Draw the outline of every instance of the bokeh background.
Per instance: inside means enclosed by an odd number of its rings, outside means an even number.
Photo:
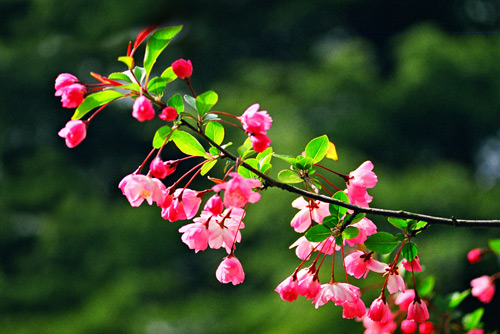
[[[136,169],[150,150],[151,139],[161,120],[140,124],[130,116],[130,104],[110,106],[92,122],[87,139],[75,149],[68,149],[57,135],[73,112],[62,108],[53,88],[54,79],[60,72],[70,72],[91,83],[90,70],[105,75],[123,69],[116,57],[125,54],[127,45],[145,25],[184,25],[184,29],[161,56],[155,68],[159,71],[178,58],[192,59],[194,66],[193,86],[199,93],[211,89],[219,93],[218,109],[240,115],[252,103],[258,103],[273,116],[274,124],[270,132],[275,152],[298,155],[309,140],[325,133],[336,143],[340,160],[328,166],[346,174],[368,159],[373,161],[380,183],[369,193],[374,196],[373,206],[464,218],[499,219],[500,211],[500,2],[492,0],[351,1],[347,0],[211,1],[1,0],[0,5],[0,151],[0,333],[300,333],[328,331],[362,333],[362,324],[341,319],[341,308],[328,304],[315,311],[309,301],[283,302],[273,290],[300,263],[288,247],[298,236],[288,225],[296,210],[289,205],[296,196],[271,189],[265,192],[260,203],[249,208],[238,255],[246,270],[246,282],[236,287],[219,284],[214,273],[225,251],[209,250],[195,254],[180,241],[179,223],[171,224],[161,219],[158,207],[131,208],[116,186],[122,177]],[[500,236],[499,230],[432,227],[417,240],[421,261],[436,278],[436,294],[467,290],[471,278],[500,271],[493,255],[471,267],[465,258],[469,248],[486,246],[488,238]],[[497,294],[485,312],[486,329],[499,329],[500,298]],[[461,308],[464,313],[481,306],[480,302],[470,296]],[[381,230],[395,231],[381,218],[373,218]],[[186,87],[174,84],[169,92],[188,93]],[[177,157],[174,147],[164,152],[164,159]],[[277,160],[274,172],[286,167]],[[199,180],[199,190],[210,184]]]

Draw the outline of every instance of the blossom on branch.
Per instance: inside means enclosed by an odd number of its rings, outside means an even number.
[[[86,136],[86,132],[87,124],[80,120],[71,120],[67,122],[64,128],[59,131],[58,134],[60,137],[65,138],[65,142],[68,148],[74,148],[84,140]]]
[[[155,112],[151,102],[144,96],[140,95],[135,101],[133,105],[133,107],[132,116],[141,122],[147,121],[153,119],[155,115]]]
[[[150,206],[154,202],[159,203],[163,202],[165,196],[163,190],[167,189],[165,186],[160,180],[141,174],[131,174],[124,177],[120,182],[118,187],[121,189],[123,194],[125,195],[131,206],[136,207],[140,206],[145,199]]]
[[[184,79],[188,78],[192,75],[193,69],[193,68],[192,64],[190,60],[179,59],[175,61],[174,61],[171,66],[173,71],[180,79]]]
[[[471,281],[472,291],[472,295],[478,298],[481,302],[485,303],[489,303],[493,297],[495,293],[495,286],[491,277],[484,274],[483,276],[476,278]]]
[[[345,257],[345,262],[346,270],[349,275],[354,276],[357,280],[361,277],[365,278],[371,270],[378,273],[384,273],[387,266],[387,264],[375,260],[371,257],[372,253],[365,253],[361,251],[356,251]]]
[[[293,218],[291,222],[291,226],[295,229],[296,232],[301,233],[305,232],[311,225],[313,220],[318,223],[322,223],[323,218],[330,215],[329,208],[329,204],[324,202],[311,200],[307,201],[302,197],[299,197],[292,202],[292,207],[300,210]]]
[[[83,101],[87,90],[85,86],[79,82],[78,78],[71,74],[67,73],[62,73],[55,79],[55,90],[56,88],[55,96],[61,96],[61,100],[63,108],[75,108],[79,106]]]
[[[215,192],[220,192],[218,191],[224,190],[224,196],[223,200],[224,204],[227,208],[235,207],[240,209],[248,203],[255,203],[260,200],[261,195],[258,193],[253,191],[253,188],[261,187],[261,181],[254,179],[247,179],[235,172],[228,174],[233,178],[229,181],[217,185],[212,188]]]
[[[223,259],[216,271],[216,276],[219,281],[224,284],[231,283],[235,285],[242,283],[244,280],[245,276],[242,265],[238,259],[233,255],[229,255]]]

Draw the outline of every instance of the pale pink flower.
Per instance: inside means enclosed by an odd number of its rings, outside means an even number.
[[[408,271],[412,271],[417,272],[422,271],[418,255],[412,261],[408,261],[405,259],[402,260],[402,264],[404,268]]]
[[[122,191],[131,205],[131,206],[136,207],[140,206],[145,199],[150,206],[153,202],[162,203],[164,199],[166,187],[160,180],[145,175],[137,174],[131,174],[124,177],[121,181],[118,186]]]
[[[387,303],[383,298],[379,297],[373,301],[368,311],[368,316],[372,321],[379,322],[383,323],[388,321],[389,317],[389,314],[391,314],[391,312]]]
[[[169,106],[168,106],[164,108],[159,116],[159,118],[165,121],[171,121],[175,120],[178,116],[178,113],[176,108]]]
[[[132,116],[141,122],[147,121],[153,119],[155,115],[155,112],[152,104],[146,97],[141,95],[135,101],[133,105],[133,107]]]
[[[75,76],[69,73],[62,73],[60,74],[59,74],[55,81],[55,89],[56,91],[62,88],[78,82],[79,82],[78,78]]]
[[[402,311],[408,311],[408,308],[415,298],[415,290],[411,289],[408,289],[403,292],[399,293],[395,300],[395,304],[399,306]]]
[[[317,244],[318,243],[311,242],[304,236],[302,236],[294,242],[289,248],[290,249],[294,247],[298,247],[296,249],[296,254],[298,258],[303,260],[307,260],[310,256]]]
[[[360,187],[352,186],[353,187],[348,187],[344,192],[348,195],[349,201],[352,204],[357,205],[363,207],[369,207],[369,203],[372,201],[373,197],[369,195],[364,187]]]
[[[348,245],[352,247],[356,244],[361,244],[365,242],[368,236],[369,236],[376,233],[377,232],[377,228],[375,224],[369,219],[368,218],[364,218],[357,223],[350,225],[359,229],[359,233],[355,238],[349,239],[345,239],[345,241]]]
[[[280,294],[280,297],[285,301],[291,302],[297,299],[298,295],[298,283],[296,278],[293,275],[288,277],[283,281],[276,287],[275,291]]]
[[[179,220],[188,220],[192,218],[197,214],[199,207],[201,203],[201,197],[198,196],[198,192],[187,188],[182,189],[176,189],[173,195],[173,200],[171,204],[167,208],[163,208],[161,214],[164,219],[167,219],[172,222]]]
[[[87,92],[85,85],[78,83],[74,83],[69,85],[63,86],[55,91],[55,96],[61,96],[61,100],[63,108],[75,108],[79,106],[83,102],[85,93]]]
[[[495,286],[493,282],[492,278],[484,274],[483,276],[476,278],[471,281],[472,291],[472,295],[478,298],[481,302],[485,303],[489,303],[493,297],[495,293]]]
[[[216,276],[218,280],[222,283],[226,284],[230,282],[234,285],[240,284],[244,281],[245,275],[242,266],[240,262],[233,254],[229,256],[224,258],[220,264],[216,271]]]
[[[65,142],[68,148],[74,148],[84,140],[86,136],[86,132],[87,124],[80,120],[71,120],[66,123],[65,127],[58,132],[58,135],[63,138],[65,138]]]
[[[192,75],[193,69],[193,68],[192,64],[190,60],[179,59],[175,61],[174,61],[171,66],[173,71],[180,79],[184,79],[188,78]]]
[[[230,254],[234,243],[241,241],[241,234],[240,229],[244,228],[244,224],[242,220],[244,216],[244,210],[240,208],[234,208],[230,209],[227,209],[218,216],[214,216],[208,211],[203,211],[201,217],[194,220],[194,222],[204,220],[209,222],[209,248],[216,249],[223,247],[225,248],[227,253]]]
[[[258,180],[254,179],[247,179],[235,172],[228,174],[233,177],[230,181],[219,184],[211,188],[216,192],[223,190],[225,191],[223,201],[225,206],[228,208],[232,207],[241,208],[248,203],[255,203],[260,200],[261,194],[254,192],[252,188],[260,187],[262,183]]]
[[[271,128],[272,122],[272,118],[268,115],[267,111],[259,111],[260,105],[258,104],[253,104],[238,118],[241,122],[244,130],[248,132],[252,135],[261,134],[266,134],[266,131]]]
[[[407,320],[412,320],[419,323],[426,321],[429,317],[429,315],[427,307],[424,301],[417,297],[413,300],[413,302],[409,305],[408,309]]]
[[[349,173],[349,184],[352,186],[362,187],[369,188],[374,188],[377,183],[377,178],[376,174],[372,171],[374,167],[372,161],[366,161],[360,165],[356,170]]]
[[[358,287],[352,285],[347,283],[334,282],[334,283],[321,284],[320,290],[313,301],[316,308],[325,304],[329,301],[335,302],[335,305],[341,305],[347,302],[352,304],[357,303],[361,296],[361,293]]]
[[[412,320],[408,320],[406,319],[401,322],[401,330],[403,334],[410,334],[414,333],[417,329],[418,326],[416,322]]]
[[[314,299],[318,293],[321,287],[321,283],[319,281],[318,277],[315,275],[316,271],[314,267],[311,267],[300,270],[297,275],[298,283],[298,293],[303,296],[307,299]]]
[[[362,319],[363,325],[366,329],[363,334],[388,334],[392,333],[397,329],[397,325],[392,314],[393,313],[389,313],[387,318],[388,318],[386,322],[376,322],[370,319],[368,315],[365,315]]]
[[[405,284],[404,280],[397,269],[393,271],[390,271],[388,266],[386,269],[389,272],[387,273],[389,276],[387,285],[387,289],[391,295],[399,291],[405,292]]]
[[[179,230],[180,233],[183,233],[181,239],[190,249],[194,249],[196,254],[200,250],[202,251],[206,249],[208,245],[208,230],[206,225],[198,222],[199,223],[193,223],[182,226]]]
[[[372,253],[365,253],[361,251],[356,251],[345,257],[345,262],[346,270],[349,275],[353,276],[358,279],[361,277],[366,278],[370,270],[379,273],[384,273],[386,268],[387,268],[387,264],[375,260],[371,257]]]
[[[483,250],[478,248],[477,248],[470,250],[467,255],[467,257],[470,263],[473,264],[477,263],[478,262],[482,259],[483,254]]]
[[[300,210],[293,218],[291,222],[291,226],[295,229],[296,232],[301,233],[305,232],[311,225],[313,220],[318,223],[322,223],[323,218],[330,215],[329,210],[329,204],[324,202],[316,201],[313,200],[307,201],[302,197],[299,197],[292,202],[292,207]]]
[[[343,304],[342,303],[343,311],[342,317],[348,319],[356,318],[360,318],[364,316],[366,312],[366,307],[362,300],[358,299],[357,301],[353,303],[349,303],[347,302]]]

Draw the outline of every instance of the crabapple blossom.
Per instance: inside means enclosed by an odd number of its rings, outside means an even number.
[[[480,329],[476,328],[477,329],[472,329],[467,332],[466,334],[484,334],[484,329]]]
[[[284,301],[288,301],[291,302],[297,299],[298,297],[298,283],[297,278],[293,275],[288,277],[283,281],[276,287],[275,291],[280,294],[280,296]]]
[[[150,168],[151,175],[159,179],[163,179],[168,175],[168,171],[165,165],[161,159],[162,158],[157,157],[151,161]]]
[[[422,271],[418,255],[411,261],[407,261],[407,259],[403,259],[402,262],[403,267],[408,271],[412,271],[417,272]]]
[[[361,244],[365,242],[368,236],[369,236],[376,233],[377,232],[377,228],[375,224],[369,219],[365,217],[363,219],[356,223],[351,225],[351,226],[355,227],[359,230],[359,234],[354,238],[350,239],[345,239],[345,241],[348,245],[352,247],[356,244]]]
[[[84,95],[86,94],[87,90],[84,84],[78,83],[74,83],[69,85],[63,86],[55,91],[55,96],[61,96],[61,100],[63,108],[76,108],[82,103],[84,99]]]
[[[241,233],[239,230],[244,228],[244,224],[242,220],[244,216],[244,210],[240,208],[234,208],[230,209],[227,209],[217,217],[212,217],[209,223],[209,248],[216,249],[223,247],[225,248],[228,255],[231,251],[234,243],[241,241]],[[211,214],[204,213],[211,216]]]
[[[372,321],[385,323],[389,318],[389,314],[391,314],[391,312],[385,298],[379,297],[373,301],[368,311],[368,316]]]
[[[223,259],[216,271],[216,276],[218,280],[222,283],[226,284],[230,282],[234,285],[241,284],[244,280],[245,276],[242,265],[238,259],[233,255],[229,255]]]
[[[399,291],[405,292],[405,284],[404,280],[397,269],[391,270],[388,266],[386,269],[388,272],[389,278],[388,276],[387,289],[391,295]]]
[[[241,121],[244,130],[254,135],[259,134],[266,134],[266,131],[269,130],[272,124],[272,119],[266,111],[259,111],[260,105],[258,104],[253,104],[245,110],[245,111],[240,117],[236,117]]]
[[[424,301],[417,297],[415,297],[414,301],[409,305],[408,310],[407,320],[412,320],[419,323],[426,321],[429,317],[429,315],[427,307]]]
[[[72,84],[79,82],[78,78],[75,76],[69,73],[62,73],[57,76],[57,77],[55,81],[55,89],[56,91],[64,87],[66,87]]]
[[[180,79],[184,79],[188,78],[192,75],[193,69],[193,68],[192,64],[190,60],[179,59],[175,61],[171,64],[171,66],[173,71]]]
[[[415,290],[411,289],[408,289],[403,292],[399,293],[395,300],[395,304],[399,306],[402,311],[408,311],[408,308],[415,298]]]
[[[270,146],[271,141],[267,135],[262,133],[258,133],[256,134],[251,136],[250,138],[252,146],[253,149],[257,152],[262,152]]]
[[[321,287],[321,284],[316,274],[316,270],[313,266],[309,268],[301,269],[297,275],[298,283],[298,293],[303,296],[307,299],[314,299],[318,293]]]
[[[364,279],[368,275],[369,271],[373,271],[379,273],[383,273],[387,267],[387,264],[375,260],[371,257],[372,253],[365,253],[361,251],[356,251],[345,257],[345,262],[346,270],[349,275],[353,276],[358,279],[359,279],[362,275]]]
[[[392,314],[393,313],[389,313],[386,322],[376,322],[370,319],[367,314],[362,318],[362,322],[365,329],[364,334],[386,334],[393,333],[397,329],[397,325]]]
[[[132,207],[139,207],[145,199],[150,206],[154,202],[159,203],[163,203],[165,195],[163,191],[167,189],[160,180],[141,174],[131,174],[124,177],[120,182],[118,187],[120,188]]]
[[[482,259],[483,251],[482,249],[476,248],[471,250],[470,250],[467,255],[467,257],[470,263],[473,264],[477,263],[478,262]]]
[[[313,301],[316,308],[325,304],[329,301],[333,302],[337,305],[341,305],[343,308],[343,318],[353,318],[357,316],[359,317],[363,316],[366,311],[365,307],[360,298],[361,294],[359,288],[347,283],[332,282],[321,285],[320,290]]]
[[[178,113],[176,108],[170,106],[166,106],[162,111],[160,115],[159,113],[159,118],[165,121],[171,121],[175,120],[178,116]]]
[[[292,202],[292,207],[301,210],[292,218],[291,225],[295,230],[296,232],[301,233],[305,232],[311,225],[313,220],[318,223],[322,223],[323,218],[330,215],[328,203],[313,200],[307,201],[302,197],[299,197]]]
[[[133,107],[132,116],[141,122],[147,121],[153,119],[155,115],[155,112],[152,104],[146,97],[141,95],[135,101],[133,105]]]
[[[198,222],[197,223],[193,223],[182,226],[179,230],[180,233],[183,233],[181,239],[190,249],[194,249],[196,254],[199,250],[204,251],[208,246],[208,236],[209,238],[208,230],[205,224]]]
[[[346,192],[349,198],[350,203],[354,204],[359,206],[368,207],[368,203],[372,202],[372,197],[368,195],[366,189],[374,187],[377,183],[377,177],[373,171],[373,163],[370,161],[366,161],[357,168],[357,169],[349,173],[349,178],[347,182],[347,188]]]
[[[401,332],[404,334],[410,334],[414,333],[417,329],[418,325],[415,321],[406,319],[401,322]]]
[[[472,291],[472,295],[478,298],[481,302],[485,303],[489,303],[493,297],[495,293],[495,286],[493,282],[492,278],[484,274],[483,276],[476,278],[471,281]]]
[[[193,218],[197,214],[199,207],[201,203],[201,199],[198,192],[187,188],[182,189],[176,189],[173,195],[173,199],[171,204],[167,207],[162,209],[162,217],[172,222],[179,220],[185,220]]]
[[[224,208],[223,209],[223,204],[221,199],[219,195],[215,194],[208,199],[205,205],[203,210],[206,211],[210,212],[213,216],[217,216],[221,214]]]
[[[307,260],[316,247],[318,243],[311,242],[304,236],[302,236],[293,243],[289,248],[290,249],[297,247],[296,250],[296,254],[299,259],[303,260]]]
[[[428,322],[424,322],[419,325],[419,333],[422,334],[432,334],[434,331],[434,326],[432,322],[426,321]]]
[[[228,174],[233,177],[230,181],[219,184],[211,188],[216,192],[223,190],[225,191],[223,200],[224,204],[227,208],[233,207],[240,208],[244,206],[248,203],[255,203],[260,200],[261,195],[258,193],[253,191],[252,188],[261,187],[261,181],[254,179],[247,179],[235,172]]]
[[[71,120],[66,123],[65,127],[58,132],[58,135],[63,138],[65,138],[65,142],[68,148],[74,148],[79,144],[85,139],[86,135],[87,124],[80,120]]]

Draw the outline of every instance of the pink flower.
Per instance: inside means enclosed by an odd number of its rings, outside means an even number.
[[[275,291],[280,294],[280,296],[284,301],[288,301],[291,302],[297,299],[298,295],[298,283],[296,277],[293,276],[293,275],[288,277],[283,281],[276,287]]]
[[[244,206],[248,203],[255,203],[260,200],[261,195],[258,193],[253,191],[252,188],[259,187],[261,186],[261,181],[254,179],[247,179],[235,172],[228,174],[233,177],[230,181],[222,183],[217,185],[212,188],[215,192],[218,192],[225,189],[224,196],[224,204],[227,208],[234,207],[240,208]]]
[[[223,210],[223,204],[221,199],[219,195],[215,194],[208,199],[205,205],[203,210],[206,211],[210,212],[213,216],[217,216],[221,214]]]
[[[181,239],[190,249],[194,249],[196,253],[201,250],[202,251],[206,249],[208,245],[208,230],[205,224],[201,223],[192,223],[182,226],[179,230],[179,232],[182,233]]]
[[[80,120],[71,120],[66,123],[65,127],[58,132],[58,135],[63,138],[65,138],[65,142],[68,148],[73,148],[79,144],[85,139],[86,135],[86,130],[87,126],[86,123]]]
[[[222,283],[226,284],[230,282],[234,285],[240,284],[244,281],[245,275],[241,264],[239,260],[233,255],[228,255],[230,256],[224,258],[220,264],[216,271],[216,276],[218,280]]]
[[[491,277],[485,275],[480,277],[476,278],[471,281],[472,291],[472,295],[478,298],[481,302],[485,303],[489,303],[493,297],[495,293],[495,286]]]
[[[422,271],[422,269],[419,261],[419,257],[417,256],[411,261],[410,262],[405,259],[402,260],[402,264],[404,268],[408,271],[412,271],[417,272]]]
[[[78,78],[75,76],[71,74],[67,73],[62,73],[60,74],[59,74],[55,81],[55,89],[56,91],[61,89],[62,88],[78,82],[79,82]]]
[[[291,222],[291,226],[295,229],[296,232],[301,233],[305,232],[311,225],[312,223],[311,219],[318,223],[322,223],[323,218],[330,215],[329,211],[329,207],[328,203],[317,201],[310,200],[308,203],[303,197],[299,197],[292,202],[292,207],[296,208],[300,210],[294,217]]]
[[[162,213],[161,214],[164,219],[167,219],[172,222],[179,220],[187,220],[193,218],[197,214],[199,207],[201,203],[201,199],[196,191],[187,188],[175,190],[173,196],[173,200],[170,206],[162,209]]]
[[[168,106],[164,108],[159,116],[159,118],[165,121],[171,121],[175,120],[178,116],[178,113],[175,107]]]
[[[372,321],[386,323],[389,318],[389,314],[391,314],[391,312],[388,305],[385,300],[380,297],[373,301],[368,311],[368,316]]]
[[[358,279],[362,276],[366,277],[370,270],[379,273],[385,272],[386,264],[373,259],[371,258],[372,253],[365,253],[361,251],[356,251],[345,257],[345,262],[346,270],[349,275],[353,276]]]
[[[424,322],[419,325],[419,333],[422,334],[432,334],[434,331],[434,326],[432,322],[430,322],[426,321],[428,322]]]
[[[349,174],[349,179],[347,183],[347,193],[351,204],[354,204],[359,206],[368,207],[368,203],[371,203],[372,197],[368,195],[366,188],[373,188],[377,183],[377,178],[376,174],[372,171],[373,165],[371,161],[366,161],[357,168],[357,169]]]
[[[391,295],[399,291],[405,292],[405,285],[404,280],[396,268],[394,271],[390,271],[388,266],[386,269],[388,271],[389,279],[388,277],[387,289]]]
[[[305,236],[302,236],[293,243],[289,248],[290,249],[294,248],[292,247],[297,247],[296,250],[296,254],[299,259],[306,260],[309,258],[314,249],[317,244],[317,243],[310,242]]]
[[[347,283],[334,282],[321,285],[320,290],[313,301],[313,305],[314,303],[316,308],[323,305],[330,301],[334,302],[336,306],[337,305],[342,305],[345,303],[356,304],[361,297],[361,293],[358,287],[352,285]]]
[[[61,100],[63,108],[75,108],[79,106],[83,102],[85,93],[87,92],[85,85],[78,83],[74,83],[69,85],[63,86],[56,91],[55,96],[61,96]]]
[[[407,320],[412,320],[420,323],[426,321],[429,317],[429,315],[427,307],[425,303],[420,298],[416,297],[415,297],[414,301],[409,305],[408,310]]]
[[[408,289],[403,292],[399,293],[395,300],[395,304],[399,306],[402,311],[408,311],[408,308],[415,298],[415,291],[412,289]]]
[[[175,61],[174,61],[171,66],[173,71],[180,79],[184,79],[188,78],[192,75],[193,69],[193,68],[192,64],[190,60],[179,59]]]
[[[306,268],[301,270],[297,275],[298,283],[298,293],[303,296],[307,299],[314,299],[320,290],[321,286],[317,275],[315,275],[316,271],[314,267],[309,267],[311,268]]]
[[[471,329],[473,330],[469,330],[466,334],[484,334],[484,329]]]
[[[195,219],[194,221],[203,221],[201,220],[209,221],[209,248],[216,249],[223,247],[225,248],[227,253],[230,254],[235,242],[241,242],[241,234],[240,229],[244,229],[244,224],[242,220],[244,216],[244,210],[240,208],[231,208],[226,210],[218,216],[214,216],[208,211],[203,211],[201,217]]]
[[[397,325],[393,318],[394,318],[391,312],[388,315],[388,320],[385,322],[376,322],[371,320],[367,314],[362,319],[363,325],[366,329],[364,334],[388,334],[392,333],[397,329]]]
[[[150,171],[153,176],[159,179],[163,179],[167,176],[171,174],[175,171],[177,166],[177,162],[167,161],[166,162],[162,161],[159,157],[155,157],[157,158],[153,159],[150,165]]]
[[[131,174],[124,177],[119,184],[119,187],[131,205],[131,206],[136,207],[140,206],[145,199],[150,206],[153,202],[160,203],[164,201],[164,191],[166,188],[160,180],[139,174]]]
[[[271,141],[267,135],[262,133],[258,133],[254,135],[250,136],[252,147],[256,152],[262,152],[270,146]]]
[[[144,96],[140,95],[135,101],[133,105],[133,107],[132,116],[141,122],[147,121],[153,119],[155,115],[155,112],[151,102]]]
[[[482,249],[476,248],[469,251],[467,257],[470,263],[473,264],[474,264],[478,262],[482,259],[483,252]]]
[[[411,320],[406,320],[406,319],[401,322],[401,330],[403,334],[410,334],[414,333],[417,329],[417,324],[415,321]]]
[[[356,223],[351,225],[352,226],[358,228],[359,232],[358,236],[354,238],[350,239],[345,239],[346,243],[351,247],[355,245],[356,244],[361,244],[365,242],[368,236],[369,236],[376,233],[377,232],[377,228],[375,224],[369,219],[367,218],[363,218],[362,220]]]
[[[369,207],[369,203],[372,201],[373,197],[369,195],[364,187],[358,187],[354,186],[352,187],[348,187],[344,192],[348,195],[349,201],[352,204],[364,207]]]
[[[268,115],[267,111],[259,111],[260,105],[258,104],[253,104],[238,118],[241,122],[245,131],[253,135],[259,134],[266,134],[266,131],[271,128],[272,122],[272,118]]]

